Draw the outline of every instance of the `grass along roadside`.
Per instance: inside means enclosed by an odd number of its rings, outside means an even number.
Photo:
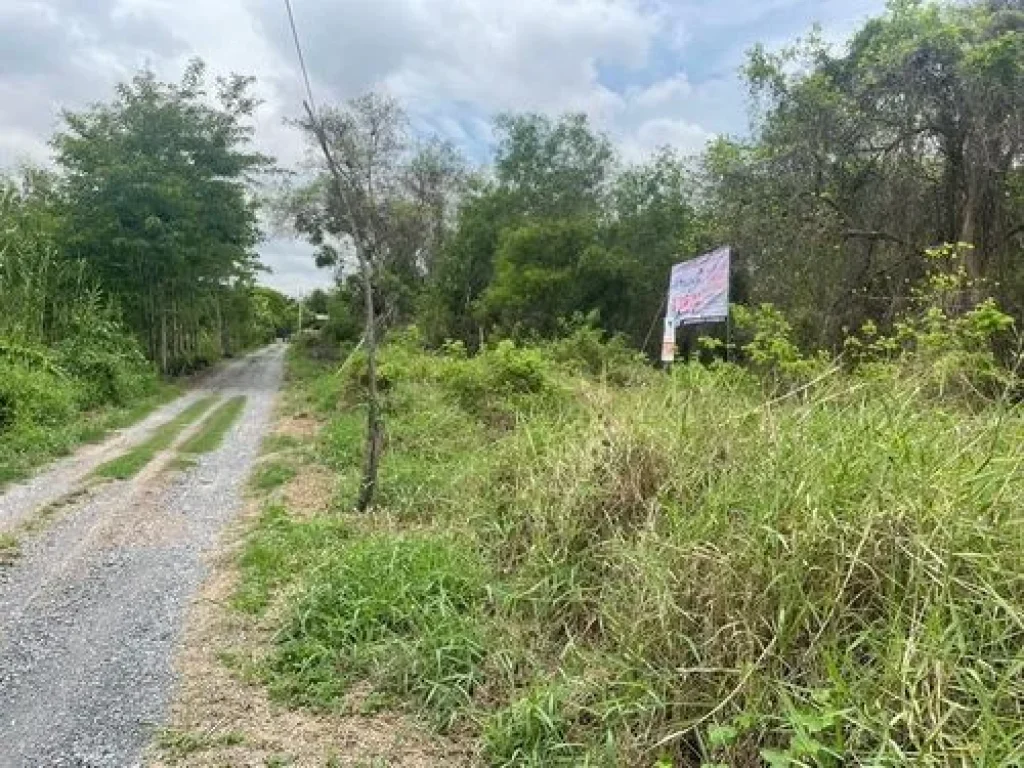
[[[394,768],[470,765],[467,753],[404,716],[376,712],[373,702],[350,698],[346,710],[328,713],[297,709],[271,696],[252,672],[273,648],[273,626],[261,617],[265,600],[276,594],[279,574],[298,568],[298,564],[280,562],[286,551],[301,559],[305,550],[316,551],[326,541],[337,541],[344,536],[348,524],[321,514],[331,503],[331,485],[324,482],[329,475],[315,461],[317,439],[314,420],[301,413],[302,404],[290,402],[292,392],[282,393],[275,422],[262,447],[265,481],[256,470],[243,516],[223,535],[220,551],[211,558],[211,570],[189,612],[185,635],[176,663],[179,681],[166,725],[150,746],[146,766],[156,768],[187,765],[191,768],[219,768],[224,765],[379,766]],[[249,558],[269,557],[265,565],[266,585],[249,580],[241,591],[238,549],[257,529],[268,538],[265,549],[248,554]],[[318,524],[301,529],[306,540],[283,547],[273,536],[287,537],[292,518],[316,511]]]
[[[168,422],[156,428],[149,438],[120,456],[105,463],[97,468],[92,474],[96,477],[107,479],[126,479],[135,475],[144,467],[160,452],[170,447],[185,428],[192,424],[199,418],[218,400],[217,396],[212,395],[197,400]]]
[[[1024,413],[1001,402],[978,407],[934,396],[924,373],[899,367],[824,378],[797,398],[766,397],[763,380],[733,365],[681,366],[669,377],[632,367],[610,350],[589,350],[606,357],[599,376],[586,375],[564,346],[520,349],[506,344],[468,360],[459,350],[427,355],[409,338],[384,349],[381,374],[388,380],[388,448],[381,471],[380,504],[369,516],[346,512],[358,484],[362,426],[358,367],[347,375],[292,353],[287,396],[321,421],[315,455],[337,475],[337,495],[316,514],[296,518],[278,503],[269,505],[245,543],[235,605],[272,626],[274,643],[257,668],[271,695],[293,705],[334,712],[367,685],[372,706],[420,714],[440,729],[473,738],[484,763],[495,766],[731,766],[1017,764],[1024,758],[1024,576],[1019,556],[1024,540]]]
[[[126,405],[101,407],[89,412],[79,413],[61,424],[22,426],[15,433],[5,434],[0,441],[0,491],[5,485],[29,477],[34,470],[57,458],[67,455],[81,445],[100,441],[112,431],[130,426],[140,421],[156,409],[180,396],[183,388],[178,384],[161,382],[153,392]]]

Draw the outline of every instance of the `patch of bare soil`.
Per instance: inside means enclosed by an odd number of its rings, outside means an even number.
[[[302,440],[310,439],[316,435],[320,426],[319,422],[313,417],[303,414],[299,414],[289,416],[279,419],[274,429],[272,434],[288,436]]]
[[[325,468],[311,465],[299,467],[297,474],[282,487],[280,496],[290,514],[299,517],[311,516],[328,508],[333,497],[336,483],[333,474]]]

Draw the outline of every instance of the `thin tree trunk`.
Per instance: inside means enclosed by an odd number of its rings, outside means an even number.
[[[161,371],[166,374],[168,370],[167,327],[167,315],[165,307],[160,307],[160,349]]]
[[[341,173],[330,150],[327,138],[309,103],[304,104],[310,120],[310,126],[318,140],[338,195],[350,218],[357,257],[361,270],[365,302],[365,315],[368,370],[368,399],[367,432],[363,474],[356,506],[360,512],[367,510],[372,504],[376,488],[380,457],[383,445],[383,420],[378,396],[376,358],[377,351],[376,322],[373,295],[373,282],[372,265],[366,252],[364,234],[359,226],[342,182]]]
[[[227,347],[225,343],[223,320],[220,299],[219,295],[215,295],[214,298],[215,311],[216,329],[219,351],[222,358],[227,356]]]
[[[371,505],[375,493],[383,440],[383,425],[381,417],[377,383],[376,356],[377,349],[376,330],[376,322],[373,297],[373,285],[371,265],[363,250],[361,245],[357,245],[357,257],[361,266],[365,299],[368,381],[368,410],[367,437],[363,477],[357,502],[357,510],[364,511]]]

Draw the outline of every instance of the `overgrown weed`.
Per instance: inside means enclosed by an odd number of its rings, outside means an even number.
[[[441,725],[478,734],[487,763],[495,765],[884,765],[1013,764],[1024,756],[1024,571],[1024,416],[1002,398],[981,405],[982,388],[940,388],[912,347],[878,365],[841,366],[789,357],[790,349],[762,335],[757,370],[724,363],[677,366],[673,373],[612,380],[544,349],[504,346],[469,359],[458,347],[425,354],[408,335],[383,351],[393,377],[388,393],[388,438],[379,509],[366,519],[348,513],[344,502],[321,517],[296,522],[280,512],[263,519],[245,557],[266,564],[249,570],[241,591],[260,604],[285,593],[278,642],[263,674],[277,694],[300,704],[336,707],[354,682],[368,682],[397,706],[403,701]],[[321,461],[339,472],[343,494],[357,483],[363,421],[359,405],[346,400],[344,375],[309,376],[303,385],[336,393],[318,448]],[[344,527],[345,536],[326,539],[318,527]]]

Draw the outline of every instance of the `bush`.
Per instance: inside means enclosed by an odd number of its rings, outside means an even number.
[[[81,407],[87,409],[108,404],[125,405],[153,391],[157,381],[154,369],[146,359],[137,343],[115,322],[101,318],[90,318],[77,323],[71,333],[54,347],[60,367],[80,382]]]
[[[885,380],[913,376],[927,394],[940,399],[956,398],[962,401],[982,402],[998,398],[1020,386],[1019,361],[1010,360],[1010,366],[1002,365],[995,352],[998,343],[1010,341],[1020,351],[1020,341],[1013,339],[1014,319],[1000,310],[992,298],[975,302],[980,287],[970,284],[963,268],[964,252],[973,247],[965,244],[948,244],[926,251],[931,267],[923,286],[912,291],[910,305],[897,319],[889,333],[882,332],[873,322],[866,322],[857,333],[847,336],[844,347],[855,368],[872,378]]]
[[[645,359],[643,355],[630,347],[625,337],[621,335],[606,337],[605,332],[595,326],[592,319],[578,318],[573,322],[564,326],[565,336],[546,345],[550,356],[564,366],[572,373],[585,375],[605,380],[612,384],[623,385],[638,383],[648,377],[649,369],[644,365]]]
[[[0,356],[0,432],[16,425],[58,425],[70,419],[75,411],[79,389],[75,382],[67,376],[57,373],[57,369],[50,367],[42,369],[8,361]]]
[[[159,381],[151,367],[142,356],[136,344],[114,324],[70,337],[52,347],[0,339],[0,484],[23,476],[34,467],[55,456],[66,453],[83,440],[95,439],[107,429],[118,425],[149,399],[155,402]]]
[[[739,348],[743,361],[775,392],[807,384],[827,370],[830,360],[824,352],[806,357],[792,339],[793,334],[792,327],[782,312],[769,303],[754,307],[732,305],[733,320],[739,341]]]
[[[472,358],[451,360],[441,373],[441,381],[444,388],[461,407],[494,424],[507,425],[516,419],[518,414],[556,404],[563,400],[566,391],[559,381],[554,364],[540,349],[518,347],[511,340],[503,340],[493,347],[486,348]]]

